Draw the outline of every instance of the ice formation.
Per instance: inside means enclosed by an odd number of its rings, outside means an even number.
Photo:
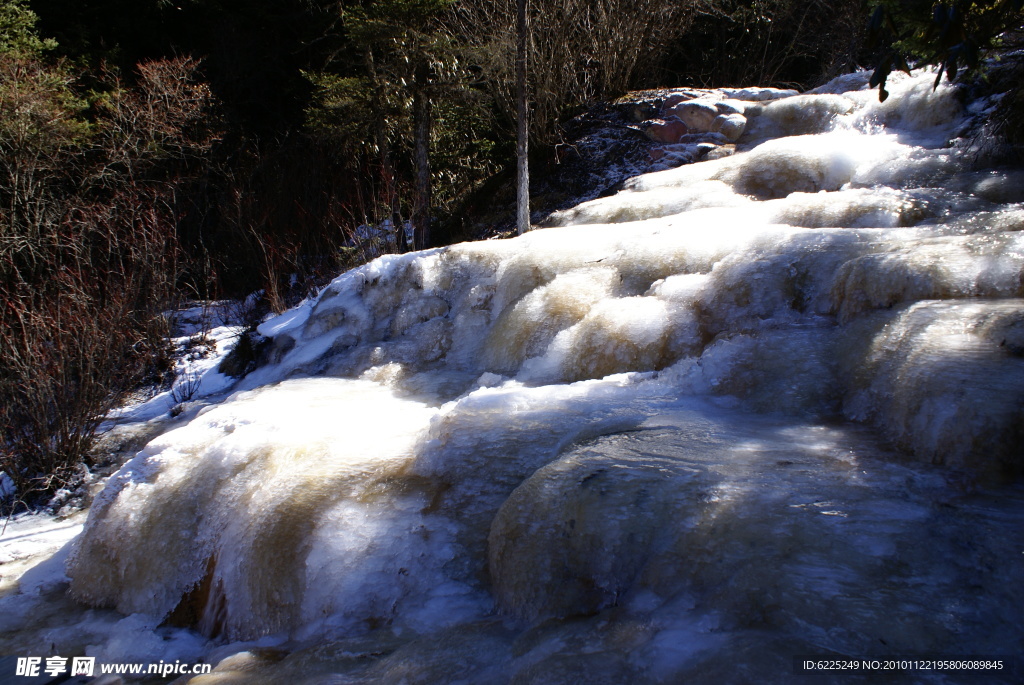
[[[856,74],[808,95],[731,91],[727,100],[748,119],[735,155],[635,177],[622,192],[562,212],[552,226],[512,240],[480,242],[379,259],[339,277],[316,297],[259,328],[271,341],[271,362],[244,378],[235,395],[146,447],[107,484],[67,565],[73,595],[84,602],[190,626],[227,642],[273,636],[290,654],[276,662],[237,646],[209,682],[303,682],[334,672],[339,682],[671,682],[749,672],[755,680],[790,677],[793,654],[1000,654],[1020,647],[1024,497],[1011,485],[987,499],[971,488],[1020,476],[1024,462],[1024,213],[1019,172],[970,168],[961,134],[970,121],[952,90],[927,75],[891,80],[891,97],[883,104]]]

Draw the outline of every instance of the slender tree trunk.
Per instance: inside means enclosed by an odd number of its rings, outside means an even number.
[[[431,126],[431,104],[428,90],[430,74],[430,64],[424,59],[417,65],[414,80],[414,91],[413,106],[414,128],[415,193],[412,220],[414,232],[414,245],[417,250],[426,249],[430,244],[430,222],[431,188],[429,158],[429,149]]]
[[[517,143],[517,232],[521,235],[530,229],[529,192],[528,149],[527,67],[528,28],[527,19],[527,8],[528,0],[517,0],[517,47],[515,69],[516,73]]]

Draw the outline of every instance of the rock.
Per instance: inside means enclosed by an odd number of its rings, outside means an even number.
[[[725,100],[714,103],[719,114],[744,114],[746,107],[743,102],[736,100]]]
[[[683,102],[693,99],[690,95],[682,93],[674,93],[666,98],[662,106],[665,111],[670,110],[677,105]]]
[[[715,146],[704,155],[703,160],[708,161],[722,158],[730,156],[734,154],[736,150],[736,146],[732,144],[726,144],[728,145]]]
[[[0,471],[0,502],[5,501],[9,498],[13,497],[16,492],[16,488],[14,482],[6,472]]]
[[[747,104],[744,109],[743,115],[749,119],[760,116],[763,112],[765,106],[761,104]]]
[[[737,141],[743,133],[745,129],[747,121],[745,117],[741,114],[734,113],[732,114],[721,114],[716,117],[712,125],[712,130],[721,133],[731,142]]]
[[[672,109],[672,113],[684,122],[690,131],[701,132],[707,132],[712,130],[712,124],[719,113],[713,102],[706,101],[690,101],[677,105]]]
[[[703,143],[711,143],[717,145],[723,145],[731,142],[722,134],[718,132],[705,132],[701,133],[694,133],[684,136],[679,143],[685,143],[689,145],[695,145]]]
[[[699,157],[699,152],[694,145],[684,144],[676,144],[653,148],[649,152],[652,163],[652,169],[659,170],[673,168],[696,161]]]
[[[494,595],[500,606],[512,614],[530,620],[587,615],[615,606],[636,582],[642,572],[665,548],[655,545],[667,522],[679,519],[685,507],[681,494],[692,490],[699,480],[681,468],[678,475],[657,461],[622,467],[598,456],[571,453],[539,469],[512,492],[493,519],[488,540],[488,560]]]
[[[694,156],[697,161],[708,161],[730,156],[735,153],[736,146],[730,143],[726,144],[718,144],[711,142],[702,142],[697,144]]]
[[[654,120],[651,124],[645,131],[646,135],[655,142],[667,144],[673,144],[678,142],[680,138],[688,133],[688,127],[684,122],[675,117],[669,117],[663,120]]]
[[[659,109],[651,103],[642,102],[640,103],[629,103],[618,106],[619,111],[627,118],[635,122],[641,122],[656,118],[659,114]]]
[[[761,102],[765,102],[798,95],[800,91],[789,89],[785,90],[781,89],[771,88],[751,87],[753,88],[735,89],[722,89],[731,98],[739,100]]]
[[[719,146],[709,142],[705,142],[697,144],[697,157],[702,160],[705,158],[715,150],[719,148]]]
[[[662,104],[663,111],[667,112],[680,103],[695,99],[707,95],[707,91],[695,90],[687,90],[683,89],[672,93],[665,98]]]

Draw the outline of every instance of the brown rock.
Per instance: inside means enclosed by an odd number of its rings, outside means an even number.
[[[705,154],[703,159],[709,161],[733,155],[735,152],[736,146],[733,144],[725,144],[727,145],[716,146]]]
[[[654,120],[651,124],[645,131],[646,135],[652,140],[659,143],[670,144],[677,143],[681,137],[687,134],[688,128],[684,122],[675,117],[669,117],[663,120]]]

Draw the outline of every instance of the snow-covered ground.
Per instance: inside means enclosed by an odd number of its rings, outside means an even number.
[[[171,388],[158,392],[143,400],[128,403],[110,414],[110,423],[100,429],[108,429],[113,425],[146,421],[163,417],[181,405],[202,400],[226,392],[237,380],[219,372],[218,366],[231,350],[243,330],[242,326],[232,320],[231,304],[222,302],[196,305],[173,313],[176,336],[171,340],[175,348],[175,380]]]

